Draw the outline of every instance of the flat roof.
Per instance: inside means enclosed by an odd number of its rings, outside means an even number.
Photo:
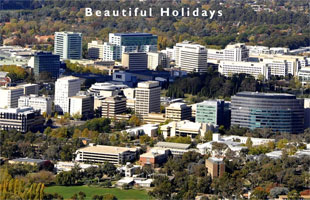
[[[140,32],[136,33],[114,33],[115,36],[157,36],[150,33],[143,33]]]
[[[285,93],[267,93],[251,92],[240,92],[235,95],[236,96],[242,97],[259,98],[276,99],[296,99],[296,96],[291,94]]]
[[[19,162],[25,162],[40,163],[46,161],[46,160],[39,159],[27,158],[16,158],[18,159],[14,159],[10,161]]]
[[[89,146],[82,148],[81,148],[76,151],[85,152],[101,153],[114,154],[118,154],[123,153],[127,151],[135,151],[138,149],[136,148],[121,147],[115,146],[97,145],[95,146]]]
[[[179,143],[165,142],[159,142],[154,146],[159,147],[167,148],[180,149],[187,149],[192,145],[190,144]]]

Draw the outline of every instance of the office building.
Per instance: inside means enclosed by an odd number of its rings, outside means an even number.
[[[168,157],[170,153],[169,149],[154,147],[150,149],[150,151],[140,155],[139,160],[139,164],[142,166],[148,165],[153,167],[157,167],[167,162],[168,158]]]
[[[69,110],[69,112],[71,116],[77,115],[76,114],[81,116],[81,119],[87,119],[92,117],[93,116],[94,108],[94,97],[85,93],[80,92],[75,95],[76,96],[69,97],[70,112]]]
[[[251,75],[256,79],[261,78],[268,80],[270,75],[269,72],[268,65],[264,63],[254,62],[245,62],[227,61],[220,61],[219,65],[218,70],[221,74],[227,77],[232,76],[235,74],[243,73]]]
[[[103,59],[104,46],[102,41],[96,40],[89,43],[88,44],[88,54],[89,58],[94,59]]]
[[[9,130],[16,130],[23,133],[36,130],[36,128],[42,127],[44,123],[44,118],[40,115],[39,111],[35,111],[33,108],[29,107],[25,107],[21,108],[14,108],[0,109],[0,129],[8,131]]]
[[[167,124],[160,127],[161,130],[163,134],[164,138],[178,136],[186,137],[190,137],[192,139],[196,138],[198,136],[204,137],[206,132],[210,130],[210,131],[214,132],[218,130],[218,126],[214,125],[215,124],[198,123],[192,122],[188,120],[182,120],[184,121],[175,122],[171,122]]]
[[[92,84],[90,88],[88,90],[89,93],[95,96],[109,97],[112,96],[118,95],[123,89],[128,88],[128,86],[123,84],[120,82],[105,82],[103,83],[98,83]]]
[[[0,108],[14,108],[18,107],[18,101],[19,97],[23,95],[24,94],[24,90],[23,88],[15,87],[0,87],[0,95],[1,99],[0,104]]]
[[[75,160],[79,162],[89,162],[100,163],[109,162],[113,164],[124,164],[131,161],[135,160],[138,154],[138,149],[136,148],[132,148],[113,146],[98,145],[94,146],[89,146],[82,148],[78,149],[75,153],[76,157]]]
[[[298,133],[302,133],[304,129],[304,103],[303,99],[297,99],[295,95],[287,94],[269,93],[247,92],[240,92],[231,98],[231,125],[235,125],[251,129],[262,128],[268,128],[275,132]]]
[[[145,116],[152,112],[160,112],[160,89],[159,82],[157,81],[145,81],[147,82],[142,82],[138,83],[138,86],[135,91],[136,98],[135,107],[135,113],[141,116]]]
[[[222,100],[207,100],[209,101],[205,101],[196,104],[196,114],[195,121],[199,123],[208,123],[215,124],[219,126],[224,125],[225,127],[229,127],[230,117],[230,115],[229,104]]]
[[[191,107],[186,105],[185,103],[173,103],[166,107],[166,111],[165,116],[167,120],[178,121],[186,120],[190,120],[191,118]]]
[[[148,61],[147,54],[143,52],[124,52],[122,56],[122,66],[130,71],[140,71],[147,70],[147,63]]]
[[[147,55],[147,68],[150,70],[156,70],[158,66],[160,66],[164,68],[166,68],[168,64],[167,62],[166,55],[162,54],[164,53],[158,52],[148,52]]]
[[[34,84],[31,83],[27,84],[19,85],[16,87],[23,88],[24,92],[24,95],[32,95],[30,94],[38,95],[39,91],[39,86],[38,84]]]
[[[208,170],[208,173],[211,175],[212,179],[215,178],[223,176],[225,172],[225,164],[222,158],[211,157],[207,159],[206,160],[205,165]]]
[[[169,149],[171,154],[174,156],[181,156],[185,153],[194,149],[190,149],[191,145],[191,144],[178,143],[168,142],[159,142],[155,144],[155,147],[165,149]]]
[[[241,43],[236,43],[238,44],[230,44],[225,47],[226,48],[222,50],[212,49],[207,49],[208,53],[208,60],[229,61],[236,61],[240,62],[241,61],[245,61],[249,56],[249,50],[247,49],[245,44]]]
[[[301,82],[303,86],[308,85],[310,85],[310,67],[303,67],[305,68],[301,68],[298,73],[298,77]]]
[[[40,77],[40,76],[43,72],[48,73],[51,77],[56,78],[59,76],[60,62],[60,56],[58,55],[54,55],[50,52],[38,52],[34,54],[34,70],[33,68],[34,74],[35,76]]]
[[[68,76],[60,78],[55,82],[55,100],[54,98],[55,108],[56,112],[63,113],[69,113],[69,107],[70,109],[69,102],[69,97],[75,96],[80,90],[81,83],[79,78],[71,76]]]
[[[181,68],[181,70],[188,72],[206,72],[208,67],[207,62],[207,50],[204,46],[197,44],[191,43],[187,41],[185,41],[181,43],[177,43],[175,47],[174,45],[175,55],[175,63],[177,67]]]
[[[32,95],[26,96],[21,96],[18,101],[18,106],[19,108],[24,107],[31,107],[35,110],[40,110],[40,112],[41,114],[46,113],[47,115],[51,115],[52,113],[52,101],[51,97],[40,96],[31,94]]]
[[[102,111],[102,117],[109,118],[114,118],[118,115],[122,114],[126,112],[126,98],[122,96],[111,96],[113,97],[108,97],[103,100],[101,109]]]
[[[109,36],[109,44],[106,44],[114,48],[116,52],[115,55],[115,60],[120,60],[123,53],[126,52],[156,52],[157,50],[157,36],[149,33],[110,33]]]
[[[54,47],[54,52],[55,54],[60,56],[60,59],[64,60],[69,59],[81,59],[82,57],[82,35],[81,33],[69,32],[55,32]]]
[[[306,98],[305,100],[304,98],[304,102],[305,116],[305,129],[308,128],[310,128],[310,98]]]

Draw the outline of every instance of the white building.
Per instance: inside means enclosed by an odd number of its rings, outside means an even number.
[[[43,114],[44,112],[49,115],[51,115],[52,111],[52,101],[51,97],[40,96],[31,94],[32,95],[26,96],[21,96],[18,101],[18,107],[33,107],[34,110],[40,110],[40,113]]]
[[[249,51],[246,47],[244,43],[239,43],[235,44],[230,44],[225,47],[226,48],[221,50],[213,49],[208,49],[208,62],[209,60],[226,61],[243,61],[247,59],[249,55]]]
[[[171,60],[175,60],[175,52],[173,48],[168,48],[168,46],[165,50],[161,50],[161,53],[165,54],[168,59]]]
[[[24,90],[24,95],[28,95],[33,94],[38,95],[39,89],[39,85],[37,84],[33,84],[29,83],[29,84],[18,85],[17,87],[23,88]]]
[[[86,94],[78,93],[76,93],[78,94],[69,98],[70,104],[70,115],[72,116],[76,114],[82,115],[81,116],[82,118],[86,118],[90,117],[93,113],[94,107],[94,97]]]
[[[135,90],[136,101],[135,102],[135,113],[142,116],[145,116],[152,112],[160,112],[160,89],[161,89],[158,81],[145,81],[147,82],[142,82],[138,83],[138,87]]]
[[[89,146],[78,149],[75,153],[76,157],[75,160],[79,162],[89,162],[100,163],[109,162],[113,164],[123,164],[127,162],[133,161],[137,157],[138,153],[138,148],[132,148],[113,146],[97,145],[95,146]]]
[[[158,66],[166,67],[167,65],[167,63],[165,63],[165,66],[162,66],[162,62],[164,58],[164,54],[159,52],[148,52],[147,55],[148,64],[147,62],[147,68],[151,70],[156,70]]]
[[[60,58],[63,59],[81,59],[82,57],[82,35],[81,33],[69,32],[55,32],[54,48],[54,52],[56,55],[60,55]]]
[[[260,78],[258,77],[263,76],[267,81],[269,78],[269,74],[268,65],[264,63],[252,62],[246,62],[226,61],[220,61],[219,68],[218,66],[218,71],[223,75],[229,77],[227,76],[231,76],[236,73],[244,73],[249,74],[255,77],[255,79]]]
[[[89,93],[95,96],[109,97],[117,95],[121,92],[121,90],[128,88],[128,86],[123,84],[120,82],[105,82],[103,83],[98,83],[92,84],[90,88],[88,90]]]
[[[302,85],[310,85],[310,67],[305,67],[301,69],[300,69],[298,73],[299,80],[301,81]]]
[[[185,41],[181,43],[177,43],[175,47],[174,45],[175,57],[175,62],[176,66],[181,68],[181,70],[188,72],[206,72],[208,67],[207,64],[207,49],[203,46],[198,44],[194,44],[187,41]]]
[[[1,96],[0,104],[0,108],[14,108],[18,107],[18,101],[19,97],[23,95],[24,93],[24,89],[19,87],[0,87],[0,98]]]
[[[125,130],[129,135],[134,136],[148,135],[149,137],[153,137],[157,136],[158,126],[160,125],[156,124],[147,124],[137,127],[132,128]]]
[[[66,76],[68,77],[64,77],[57,79],[57,81],[55,83],[55,100],[54,98],[55,108],[56,112],[64,113],[68,113],[69,111],[69,97],[75,96],[80,90],[81,82],[79,78],[71,76]]]

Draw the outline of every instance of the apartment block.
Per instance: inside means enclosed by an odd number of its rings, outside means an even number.
[[[208,60],[230,61],[245,61],[249,56],[249,51],[246,47],[244,43],[236,43],[238,44],[233,44],[227,45],[225,49],[220,50],[214,49],[208,49]]]

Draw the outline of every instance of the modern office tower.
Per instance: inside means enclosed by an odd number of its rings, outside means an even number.
[[[138,148],[132,148],[113,146],[97,145],[95,146],[89,146],[78,149],[75,153],[76,156],[75,161],[82,162],[88,162],[101,163],[108,162],[114,164],[124,164],[131,161],[135,160],[137,155],[138,155]]]
[[[0,109],[0,129],[3,130],[16,130],[24,133],[28,131],[33,130],[37,128],[42,126],[44,123],[44,118],[41,116],[39,111],[35,111],[33,108],[29,107],[25,107],[21,108],[14,108]]]
[[[304,128],[304,103],[303,99],[297,99],[295,95],[288,94],[270,93],[246,92],[240,92],[231,98],[231,126],[236,125],[241,127],[245,127],[251,129],[262,128],[266,128],[270,129],[274,132],[299,133],[303,132]]]
[[[100,40],[96,40],[89,43],[88,44],[88,54],[89,58],[96,59],[103,59],[104,45],[102,41]]]
[[[58,55],[54,55],[50,52],[38,52],[34,54],[34,70],[33,68],[34,74],[35,76],[39,77],[41,73],[46,72],[50,74],[52,76],[50,77],[56,78],[59,76],[60,60],[60,56]]]
[[[32,84],[31,83],[27,84],[19,85],[16,87],[23,88],[24,92],[24,95],[28,95],[32,94],[37,95],[39,91],[39,85],[37,84]]]
[[[35,110],[40,110],[40,113],[43,114],[44,112],[48,114],[49,115],[51,115],[52,111],[52,101],[51,97],[40,96],[31,94],[32,95],[26,96],[21,96],[18,101],[18,106],[19,108],[24,107],[31,107]]]
[[[106,44],[114,48],[116,51],[114,60],[120,60],[124,52],[152,52],[157,51],[157,36],[152,34],[146,33],[110,33],[109,36],[109,44]]]
[[[69,112],[71,116],[74,116],[76,114],[80,115],[82,119],[86,119],[91,117],[93,116],[94,108],[94,97],[85,93],[81,92],[80,92],[76,94],[76,95],[69,98],[70,110]]]
[[[166,113],[165,115],[166,119],[174,121],[190,120],[191,116],[191,107],[186,105],[185,103],[172,103],[174,104],[170,104],[167,108],[166,106]]]
[[[115,118],[117,114],[118,115],[122,114],[126,112],[126,98],[118,95],[119,96],[114,96],[105,98],[102,102],[102,108],[101,106],[102,113],[102,117],[109,118]]]
[[[303,86],[308,85],[310,85],[310,67],[305,67],[301,69],[300,69],[298,73],[299,80],[300,80]]]
[[[163,53],[159,52],[148,52],[147,55],[147,68],[150,70],[156,70],[158,66],[160,66],[164,68],[167,67],[167,63],[168,64],[166,59],[167,57]]]
[[[223,75],[227,77],[231,76],[234,74],[243,73],[251,75],[255,77],[255,79],[262,77],[267,80],[268,80],[270,75],[268,67],[268,65],[264,63],[254,62],[245,62],[225,61],[220,61],[219,68],[218,66],[218,71]]]
[[[75,96],[80,90],[81,82],[79,78],[71,76],[68,76],[60,78],[55,82],[55,100],[54,98],[55,108],[56,112],[63,113],[68,113],[69,111],[70,106],[69,105],[69,97]]]
[[[135,108],[135,113],[141,116],[145,116],[152,112],[160,112],[160,89],[159,82],[157,81],[145,81],[147,82],[142,82],[138,83],[138,87],[136,89],[135,93],[136,97]]]
[[[71,32],[55,32],[54,48],[54,52],[55,54],[60,56],[60,59],[64,59],[62,60],[69,59],[81,59],[82,57],[82,35],[81,33]]]
[[[122,56],[122,66],[130,71],[140,71],[147,70],[147,63],[148,61],[147,54],[143,52],[124,52]]]
[[[305,128],[310,128],[310,98],[306,98],[308,99],[304,99],[304,103],[305,115]]]
[[[247,49],[245,44],[241,43],[236,43],[238,44],[233,44],[227,45],[225,49],[221,50],[213,49],[208,49],[208,59],[212,60],[229,61],[245,61],[249,56],[249,50]]]
[[[187,41],[185,41],[181,43],[177,43],[175,47],[174,45],[175,55],[175,62],[176,66],[181,68],[181,70],[188,72],[206,72],[208,67],[207,62],[207,49],[203,46],[198,44],[194,44]]]
[[[229,104],[225,103],[225,101],[223,100],[207,100],[209,101],[205,101],[196,104],[196,116],[195,118],[196,122],[201,123],[208,123],[214,124],[220,126],[220,125],[224,125],[225,127],[229,127],[230,115]]]
[[[207,159],[206,160],[205,165],[208,170],[208,172],[211,176],[212,178],[219,177],[223,176],[225,172],[225,164],[222,158],[211,157]]]
[[[0,108],[14,108],[18,107],[18,101],[19,97],[23,95],[24,94],[24,90],[23,88],[15,87],[0,87],[0,98],[1,96],[0,104]]]

